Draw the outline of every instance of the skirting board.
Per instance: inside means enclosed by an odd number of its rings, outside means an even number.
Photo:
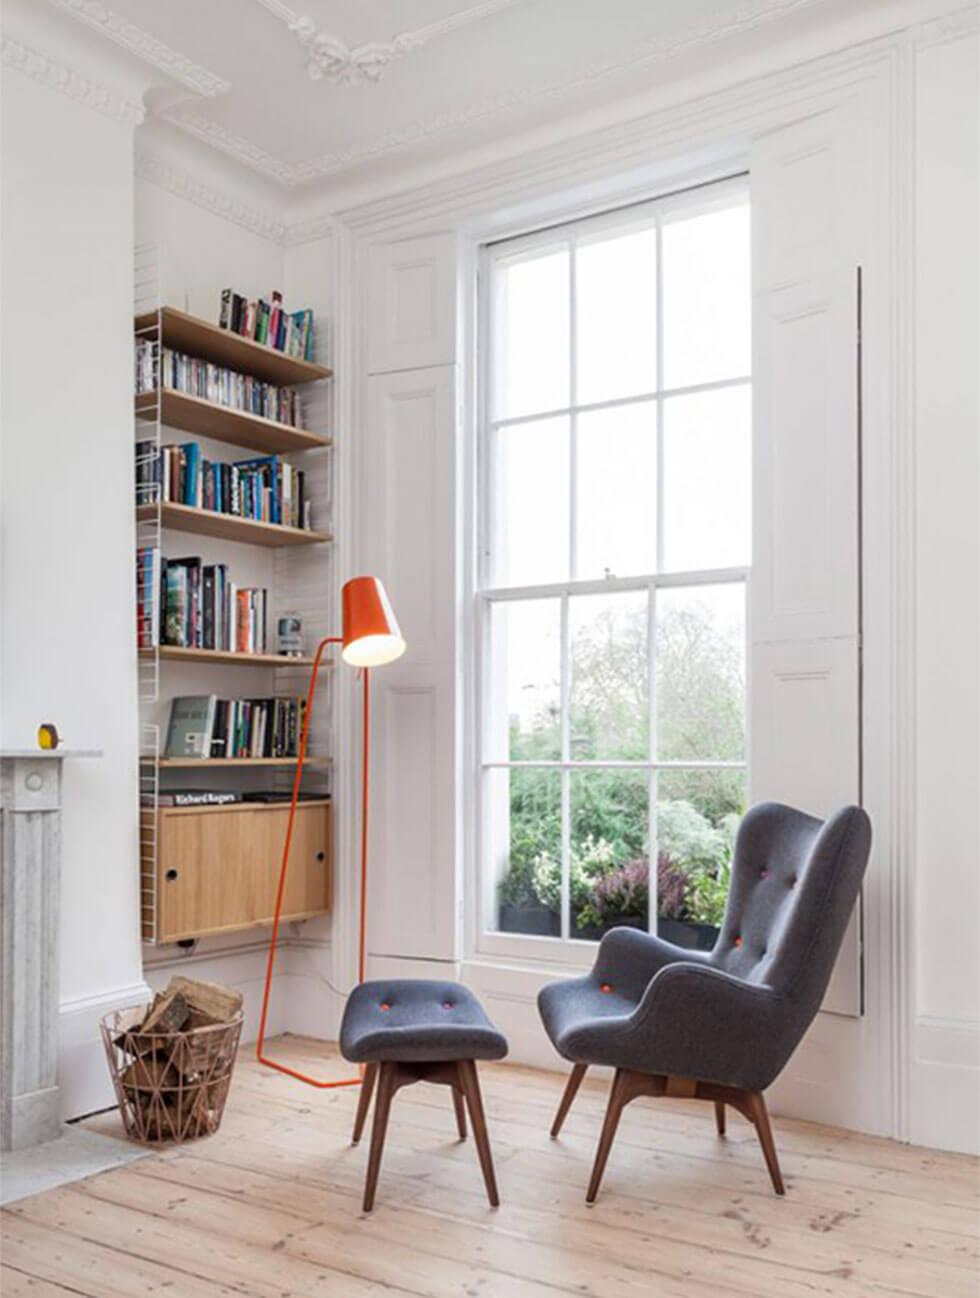
[[[115,1101],[99,1029],[100,1019],[109,1012],[142,1004],[152,999],[152,993],[145,981],[105,991],[97,995],[62,1001],[59,1010],[58,1041],[58,1078],[61,1094],[61,1115],[65,1121],[114,1105]]]
[[[980,1023],[966,1020],[952,1020],[921,1016],[915,1021],[912,1046],[910,1122],[910,1139],[914,1143],[937,1149],[980,1155]]]

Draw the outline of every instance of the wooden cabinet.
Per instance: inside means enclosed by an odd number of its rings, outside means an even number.
[[[164,808],[158,810],[158,844],[155,887],[157,942],[173,942],[272,922],[289,807],[281,804],[240,803],[222,807]],[[283,907],[283,919],[307,918],[330,911],[332,891],[331,805],[326,800],[301,803],[297,809]]]

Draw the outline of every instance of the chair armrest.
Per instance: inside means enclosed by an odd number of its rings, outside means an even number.
[[[591,976],[601,983],[608,983],[630,999],[640,1000],[652,979],[668,966],[681,962],[698,966],[707,963],[707,953],[682,948],[635,929],[617,926],[602,937]]]
[[[795,1042],[793,1004],[767,986],[743,981],[712,966],[688,963],[664,968],[655,975],[632,1017],[626,1034],[636,1050],[646,1050],[655,1072],[715,1081],[756,1090],[765,1089],[781,1069]]]

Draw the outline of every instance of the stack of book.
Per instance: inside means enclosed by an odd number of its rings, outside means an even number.
[[[297,755],[305,714],[305,700],[301,698],[285,698],[221,699],[214,695],[202,696],[180,696],[172,699],[165,752],[166,757],[227,758],[239,759],[293,757]]]
[[[292,313],[285,311],[281,292],[273,291],[269,302],[262,299],[251,301],[229,288],[222,291],[219,323],[220,327],[263,344],[297,359],[313,361],[314,345],[313,311],[308,309]]]
[[[228,580],[226,564],[205,564],[199,556],[167,560],[157,547],[140,547],[137,552],[137,635],[139,648],[154,648],[163,645],[242,653],[267,653],[267,592],[266,588],[240,587]]]
[[[303,426],[301,400],[296,389],[265,383],[254,377],[164,347],[159,354],[159,385],[154,360],[156,345],[153,341],[138,339],[136,343],[136,395],[157,390],[158,386],[193,396],[232,409],[256,415],[298,428]]]
[[[198,442],[158,446],[153,441],[141,441],[136,444],[136,503],[174,502],[209,511],[309,530],[311,525],[310,501],[305,497],[305,473],[275,455],[257,457],[232,463],[208,460],[202,455]]]

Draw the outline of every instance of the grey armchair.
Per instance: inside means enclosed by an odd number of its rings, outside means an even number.
[[[538,997],[540,1015],[553,1045],[573,1067],[550,1134],[556,1138],[589,1065],[607,1065],[616,1070],[587,1196],[590,1204],[596,1197],[623,1107],[638,1096],[675,1096],[713,1101],[719,1135],[724,1135],[726,1104],[739,1111],[755,1126],[776,1194],[785,1193],[763,1093],[784,1067],[819,1008],[860,889],[871,845],[869,816],[858,806],[846,806],[824,822],[782,804],[763,802],[746,813],[737,836],[726,914],[715,947],[710,953],[691,952],[632,929],[616,928],[603,937],[593,969],[586,977],[545,985]]]

